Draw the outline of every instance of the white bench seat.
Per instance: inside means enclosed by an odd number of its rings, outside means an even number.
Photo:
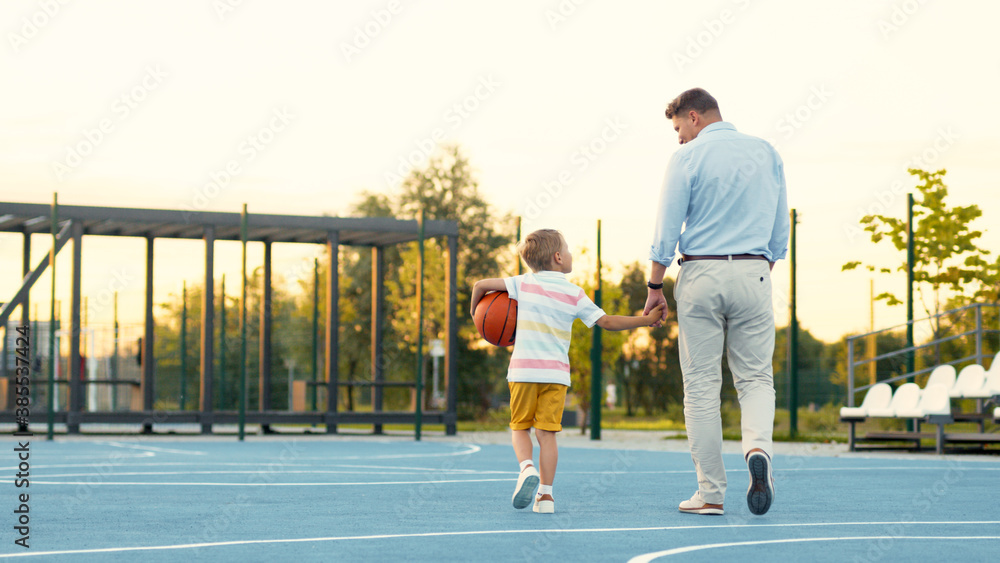
[[[950,399],[948,390],[944,385],[937,384],[933,385],[929,385],[921,392],[919,403],[912,407],[906,406],[896,409],[895,417],[899,418],[921,418],[935,416],[950,416],[951,412]]]
[[[953,398],[971,398],[983,388],[986,377],[986,371],[981,365],[975,364],[971,364],[961,370],[956,381],[949,394]]]
[[[995,396],[1000,396],[1000,368],[996,369],[992,369],[986,373],[982,386],[977,389],[963,391],[963,398],[985,399],[989,399]]]
[[[902,411],[912,411],[917,408],[920,400],[921,390],[919,386],[915,383],[905,383],[896,389],[888,406],[883,408],[872,408],[868,410],[867,417],[884,418],[894,418],[898,417],[897,412]]]
[[[866,394],[860,406],[856,407],[842,407],[840,410],[840,415],[842,419],[856,418],[861,419],[866,418],[870,408],[883,409],[888,408],[892,398],[892,389],[888,384],[882,383],[878,383],[871,387]]]
[[[953,388],[956,382],[957,373],[953,365],[945,364],[934,368],[931,373],[926,384],[925,388],[934,385],[943,385],[948,392]]]

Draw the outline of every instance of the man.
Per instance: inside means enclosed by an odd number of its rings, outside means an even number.
[[[770,272],[775,261],[786,256],[789,222],[783,164],[773,147],[766,141],[737,132],[733,124],[723,121],[717,101],[705,90],[698,88],[683,92],[667,106],[666,115],[672,121],[682,147],[671,157],[661,197],[650,256],[652,264],[645,312],[666,301],[661,283],[678,247],[681,265],[674,288],[679,330],[679,353],[684,383],[684,411],[689,444],[698,479],[698,491],[688,500],[680,503],[679,511],[697,514],[722,514],[727,480],[722,458],[721,389],[721,357],[725,345],[742,415],[742,449],[751,475],[747,501],[752,514],[766,514],[775,496],[771,465],[775,399],[772,364],[775,331],[771,293]]]

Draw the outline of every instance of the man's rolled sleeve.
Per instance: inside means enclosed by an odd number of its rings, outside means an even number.
[[[683,224],[686,219],[690,196],[691,187],[687,170],[687,160],[682,156],[683,150],[674,154],[669,163],[657,212],[657,218],[655,223],[653,243],[650,250],[650,260],[668,267],[673,260]]]
[[[790,231],[790,219],[787,201],[786,183],[783,168],[783,164],[776,154],[777,162],[777,167],[776,174],[779,187],[779,193],[778,202],[774,225],[768,247],[771,257],[771,261],[775,262],[786,257]]]

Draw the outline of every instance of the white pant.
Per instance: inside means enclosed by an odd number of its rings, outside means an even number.
[[[698,260],[683,263],[674,288],[679,326],[679,353],[684,385],[684,410],[689,446],[696,469],[700,493],[706,503],[723,504],[727,480],[722,458],[721,388],[722,384],[721,363],[724,342],[741,409],[742,445],[744,455],[758,447],[771,456],[775,403],[772,360],[775,333],[769,264],[763,260]]]

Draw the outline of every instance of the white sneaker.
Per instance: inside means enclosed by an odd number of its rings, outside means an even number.
[[[708,515],[724,515],[723,504],[711,504],[704,501],[699,491],[694,494],[689,500],[681,502],[679,506],[679,511],[686,513]]]
[[[775,495],[773,478],[770,460],[766,454],[760,451],[753,451],[747,457],[747,463],[750,476],[750,482],[747,494],[747,503],[751,512],[756,515],[762,515],[768,512]]]
[[[549,494],[545,494],[536,496],[532,512],[544,514],[550,514],[554,513],[554,498]]]
[[[539,474],[533,465],[525,468],[519,475],[516,488],[512,498],[512,504],[516,509],[522,509],[531,504],[536,489],[539,484]]]

